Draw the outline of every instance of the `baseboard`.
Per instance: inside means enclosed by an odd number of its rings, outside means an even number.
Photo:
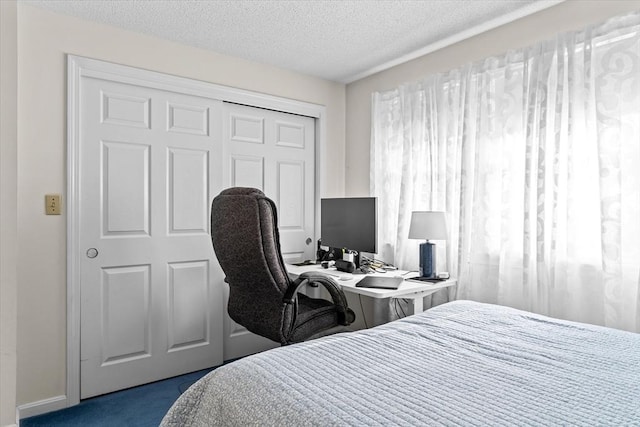
[[[66,394],[42,400],[21,405],[18,406],[18,415],[19,419],[27,418],[33,416],[39,415],[50,412],[66,408],[68,407]]]

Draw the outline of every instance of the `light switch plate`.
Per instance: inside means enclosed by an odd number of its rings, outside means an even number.
[[[60,194],[49,194],[45,196],[45,209],[47,215],[60,215],[61,213]]]

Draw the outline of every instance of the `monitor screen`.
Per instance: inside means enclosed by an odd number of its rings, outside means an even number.
[[[373,197],[364,197],[360,198],[331,198],[321,199],[321,245],[335,248],[344,248],[360,252],[377,253],[377,199]]]

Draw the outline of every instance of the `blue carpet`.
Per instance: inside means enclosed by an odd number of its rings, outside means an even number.
[[[157,427],[165,414],[178,397],[193,383],[213,369],[207,369],[192,373],[97,397],[84,400],[78,405],[61,410],[20,420],[20,427],[65,426],[128,427]]]

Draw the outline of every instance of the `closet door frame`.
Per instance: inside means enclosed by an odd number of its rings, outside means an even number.
[[[80,83],[83,77],[101,78],[114,81],[198,96],[205,96],[213,99],[311,117],[315,119],[315,232],[314,241],[319,239],[319,216],[318,211],[322,190],[321,172],[326,156],[326,110],[325,106],[196,80],[73,55],[67,55],[67,306],[67,388],[64,402],[58,402],[57,407],[69,407],[80,403],[80,258],[82,251],[79,242],[79,173],[80,161],[79,157],[80,131]]]

